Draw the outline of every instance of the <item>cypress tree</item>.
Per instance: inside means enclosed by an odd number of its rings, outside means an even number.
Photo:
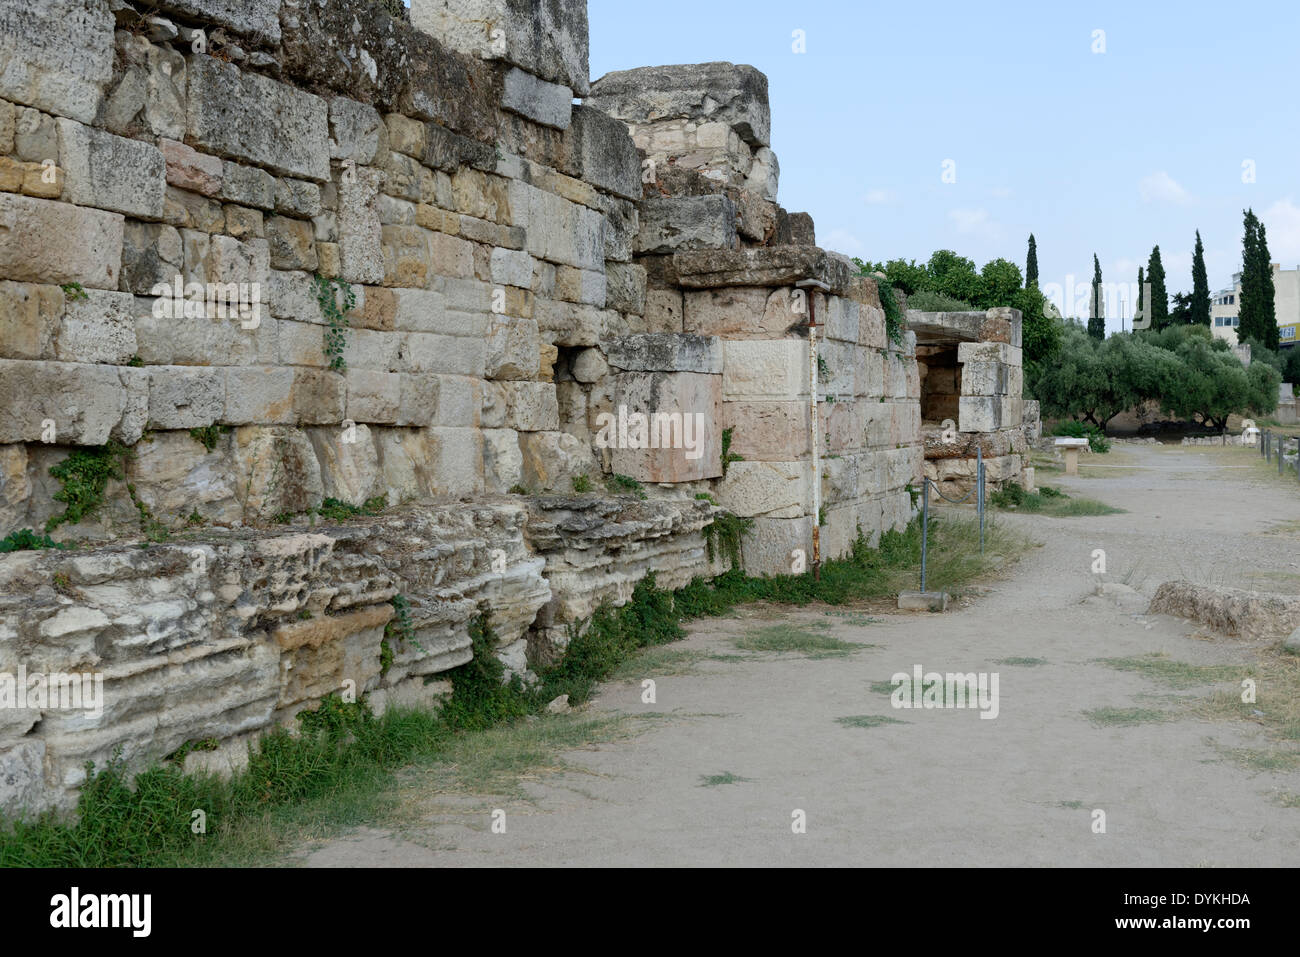
[[[1153,249],[1147,268],[1147,281],[1151,286],[1151,299],[1149,310],[1151,321],[1151,328],[1159,330],[1165,328],[1169,323],[1168,295],[1165,283],[1165,275],[1158,244]]]
[[[1094,339],[1101,340],[1105,338],[1105,330],[1104,307],[1102,287],[1102,276],[1097,255],[1094,252],[1094,273],[1090,303],[1089,317],[1087,330],[1089,335]]]
[[[1138,328],[1138,323],[1144,318],[1144,289],[1145,281],[1143,268],[1139,267],[1137,286],[1137,295],[1135,303],[1134,320],[1134,328]]]
[[[1255,339],[1273,349],[1277,349],[1278,337],[1274,299],[1274,287],[1265,227],[1249,208],[1244,215],[1243,258],[1239,315],[1238,340]]]
[[[1039,274],[1036,249],[1036,241],[1034,235],[1030,234],[1028,241],[1028,250],[1025,275],[1025,284],[1026,288],[1033,287],[1037,287]]]
[[[1204,258],[1203,243],[1197,230],[1192,267],[1193,286],[1190,307],[1190,323],[1209,327],[1211,323],[1211,298]]]

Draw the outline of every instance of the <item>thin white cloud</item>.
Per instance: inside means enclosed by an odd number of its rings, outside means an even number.
[[[892,191],[884,189],[870,189],[864,197],[865,202],[870,205],[881,205],[893,202],[895,197]]]
[[[842,253],[850,257],[867,258],[867,249],[865,243],[852,233],[844,229],[834,229],[825,235],[818,237],[819,245],[826,249]]]
[[[1013,195],[1013,191],[1010,187],[1000,186],[992,189],[991,193],[994,198],[1001,199],[1008,199]]]
[[[1294,202],[1291,196],[1276,201],[1259,215],[1266,229],[1266,237],[1272,261],[1281,263],[1284,267],[1293,266],[1300,261],[1300,208]]]
[[[1144,202],[1162,202],[1183,205],[1191,202],[1192,197],[1184,188],[1166,172],[1162,170],[1143,178],[1139,184],[1139,192]]]
[[[948,218],[953,225],[957,233],[964,235],[979,236],[990,239],[998,239],[1001,235],[1001,229],[992,219],[987,209],[981,208],[955,208],[948,211]]]

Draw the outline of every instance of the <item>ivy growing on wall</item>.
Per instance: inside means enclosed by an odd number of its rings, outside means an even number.
[[[356,306],[356,295],[350,284],[342,280],[314,276],[314,283],[318,304],[327,323],[324,335],[324,354],[329,360],[328,368],[335,371],[346,371],[346,363],[343,354],[346,343],[345,332],[350,324],[347,314]]]

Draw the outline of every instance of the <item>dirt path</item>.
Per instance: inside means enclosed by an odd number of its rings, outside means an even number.
[[[972,604],[943,616],[858,616],[818,609],[780,611],[775,621],[869,645],[847,656],[815,658],[797,654],[737,657],[733,639],[773,623],[771,610],[693,624],[680,650],[700,653],[687,674],[655,673],[657,704],[642,704],[640,679],[606,684],[588,713],[638,716],[639,733],[563,755],[570,768],[527,782],[528,798],[432,794],[416,773],[401,790],[401,824],[366,829],[301,851],[293,860],[310,866],[637,865],[1050,865],[1293,866],[1300,862],[1300,808],[1283,805],[1284,795],[1300,793],[1300,770],[1253,770],[1227,753],[1235,748],[1269,754],[1277,741],[1252,722],[1190,718],[1185,705],[1213,688],[1172,689],[1140,671],[1122,671],[1096,660],[1161,653],[1192,664],[1236,664],[1253,660],[1249,644],[1204,636],[1184,621],[1141,614],[1157,584],[1172,578],[1300,591],[1300,487],[1239,467],[1244,453],[1215,449],[1121,446],[1104,460],[1134,469],[1088,469],[1077,479],[1040,475],[1040,480],[1127,510],[1099,518],[1006,517],[1043,544]],[[999,673],[999,715],[983,720],[977,710],[896,710],[875,684],[920,664],[926,671]],[[1108,581],[1128,581],[1146,595],[1124,599],[1094,597],[1093,549],[1106,550]],[[1140,723],[1098,723],[1083,712],[1129,708]],[[837,718],[865,715],[901,722],[842,724]],[[491,811],[505,811],[506,833],[493,833]],[[795,809],[806,812],[806,833],[791,832]],[[1106,834],[1092,832],[1095,810],[1105,811]]]

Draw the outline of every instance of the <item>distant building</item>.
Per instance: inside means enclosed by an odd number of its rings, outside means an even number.
[[[1277,263],[1272,263],[1273,277],[1275,289],[1275,312],[1278,325],[1280,346],[1284,348],[1294,345],[1300,340],[1300,268],[1285,270]],[[1213,335],[1235,345],[1237,341],[1241,293],[1241,272],[1233,275],[1233,287],[1214,292],[1211,299],[1211,327]]]

